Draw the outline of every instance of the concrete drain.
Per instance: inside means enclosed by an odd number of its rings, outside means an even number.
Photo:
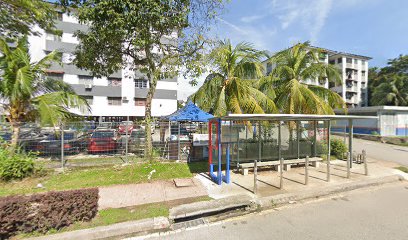
[[[189,228],[200,225],[206,224],[208,222],[203,218],[197,218],[199,219],[195,219],[187,221],[186,221],[175,223],[173,224],[171,228],[174,230],[181,229]]]

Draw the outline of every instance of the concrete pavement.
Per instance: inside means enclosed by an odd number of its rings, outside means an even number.
[[[400,165],[408,166],[408,147],[401,146],[383,143],[379,142],[353,138],[353,151],[361,153],[364,148],[367,152],[367,156],[372,159],[377,160],[393,162],[397,163]],[[337,136],[333,136],[337,138],[343,139],[343,137]]]
[[[358,240],[367,239],[371,240],[396,239],[408,239],[408,208],[406,204],[408,200],[408,183],[403,183],[388,185],[378,188],[362,190],[345,193],[329,198],[308,203],[300,203],[246,216],[236,218],[232,220],[219,222],[189,229],[157,234],[132,239],[222,239],[226,240],[249,239],[289,239],[294,240],[321,239],[327,240],[354,239]]]

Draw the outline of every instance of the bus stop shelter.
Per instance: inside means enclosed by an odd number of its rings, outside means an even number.
[[[330,159],[331,152],[330,145],[330,135],[332,122],[340,120],[348,122],[348,153],[346,158],[349,168],[352,168],[353,154],[353,121],[360,119],[376,119],[376,116],[336,115],[283,114],[231,114],[221,117],[214,117],[209,120],[209,156],[208,160],[209,168],[209,174],[212,180],[221,186],[223,181],[227,183],[231,183],[230,174],[231,167],[238,169],[242,166],[250,164],[254,165],[255,172],[257,164],[266,163],[282,167],[285,162],[293,161],[297,159],[324,158]],[[327,161],[327,181],[330,181],[330,161]]]

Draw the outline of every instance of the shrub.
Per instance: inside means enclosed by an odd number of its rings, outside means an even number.
[[[344,142],[340,139],[331,139],[330,144],[331,155],[333,155],[337,157],[339,159],[344,159],[346,152],[347,154],[348,148]]]
[[[19,233],[27,233],[35,231],[44,233],[51,229],[60,229],[63,227],[68,226],[77,221],[89,221],[94,218],[97,212],[98,194],[98,188],[85,189],[55,192],[50,192],[42,194],[36,194],[29,196],[12,196],[0,198],[0,239],[4,239]]]
[[[34,155],[25,153],[19,151],[13,152],[6,147],[0,147],[0,180],[7,181],[14,179],[21,179],[29,176],[34,173],[36,169],[34,163]]]

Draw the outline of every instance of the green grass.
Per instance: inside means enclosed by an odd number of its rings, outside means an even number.
[[[402,166],[398,167],[395,168],[403,172],[408,173],[408,167]]]
[[[193,176],[199,169],[203,168],[201,163],[194,163],[190,164],[182,163],[177,163],[148,162],[124,166],[116,166],[84,168],[76,169],[62,173],[49,173],[45,176],[41,177],[32,177],[24,179],[20,181],[8,182],[0,182],[0,196],[24,194],[54,190],[64,190],[85,188],[105,186],[118,184],[141,183],[149,181],[148,176],[152,170],[157,171],[152,174],[151,180],[163,180],[177,178],[188,178]],[[45,187],[39,188],[35,187],[40,183]]]
[[[95,218],[88,222],[77,222],[67,227],[60,229],[61,230],[52,229],[47,232],[46,235],[71,231],[109,225],[122,222],[130,221],[134,221],[143,219],[169,215],[169,209],[174,206],[179,204],[183,204],[202,201],[208,201],[213,199],[207,196],[203,196],[199,197],[182,200],[182,202],[171,202],[155,203],[136,206],[132,207],[122,208],[116,208],[110,209],[100,210]],[[43,236],[44,234],[37,232],[32,232],[34,233],[21,234],[16,237],[18,239],[29,237]]]

